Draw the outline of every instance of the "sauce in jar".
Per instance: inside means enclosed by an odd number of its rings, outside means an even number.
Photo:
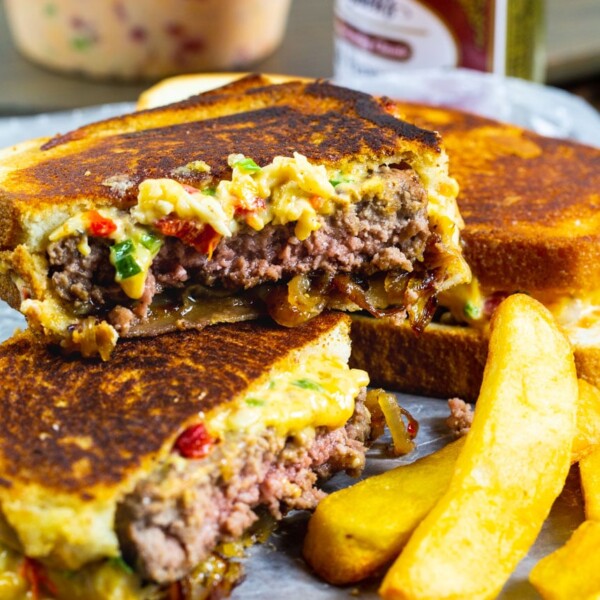
[[[94,77],[124,79],[154,79],[173,74],[209,70],[223,70],[243,67],[270,54],[282,40],[291,0],[5,0],[7,17],[16,45],[25,56],[47,67]]]

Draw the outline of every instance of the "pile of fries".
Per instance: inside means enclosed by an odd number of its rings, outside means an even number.
[[[530,573],[530,582],[545,599],[600,598],[600,390],[577,378],[572,351],[547,309],[529,296],[518,294],[508,297],[494,314],[486,369],[472,425],[468,434],[427,457],[392,470],[330,495],[321,503],[311,519],[303,554],[316,573],[332,584],[350,584],[386,571],[379,592],[384,599],[496,598],[520,560],[528,553],[563,486],[572,463],[579,463],[587,517],[565,546],[541,560]]]

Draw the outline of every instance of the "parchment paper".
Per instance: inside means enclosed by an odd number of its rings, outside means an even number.
[[[531,128],[543,134],[571,138],[594,145],[600,145],[600,115],[580,99],[561,91],[517,80],[504,79],[477,73],[457,70],[452,72],[433,71],[405,74],[391,74],[362,80],[344,81],[339,83],[374,93],[386,94],[395,98],[454,106]],[[273,599],[339,600],[357,596],[366,600],[376,597],[377,581],[346,588],[335,588],[320,581],[311,574],[301,558],[301,547],[308,517],[307,513],[296,513],[287,517],[266,544],[250,549],[245,564],[246,579],[235,589],[232,598],[236,600]],[[575,468],[571,473],[564,491],[557,501],[534,547],[518,567],[502,593],[500,598],[524,600],[539,597],[527,581],[527,573],[539,559],[563,544],[583,519],[583,504],[578,482],[578,474]],[[393,460],[382,456],[381,445],[376,445],[370,452],[365,477],[382,472],[398,464],[412,461],[433,451],[453,439],[443,423],[449,412],[445,401],[398,394],[399,402],[421,422],[417,450],[407,457]],[[64,132],[85,123],[134,109],[132,104],[116,104],[73,111],[25,117],[0,119],[0,147],[8,146],[30,138]],[[0,341],[8,338],[16,328],[25,326],[23,318],[0,300]],[[351,484],[353,480],[342,474],[329,482],[327,488],[331,490]]]

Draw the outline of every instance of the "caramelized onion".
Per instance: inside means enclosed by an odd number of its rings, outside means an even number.
[[[391,308],[379,309],[373,305],[367,296],[367,292],[355,281],[353,281],[349,275],[337,275],[332,282],[333,286],[338,293],[375,317],[380,318],[392,315],[404,310],[404,306],[399,306]]]
[[[412,451],[415,447],[414,439],[418,431],[418,421],[414,419],[410,413],[399,405],[394,395],[383,390],[379,389],[368,392],[372,395],[370,401],[368,398],[367,407],[373,406],[375,398],[380,408],[392,436],[394,455],[399,456],[407,454]],[[403,415],[408,421],[408,425],[404,424]]]
[[[307,275],[298,275],[291,280],[287,286],[276,286],[267,294],[266,301],[269,314],[278,324],[288,327],[296,327],[320,314],[327,305],[327,297],[322,291],[322,285],[315,286]]]
[[[288,301],[290,305],[307,314],[313,316],[320,314],[325,307],[327,300],[326,296],[321,293],[317,290],[315,290],[310,278],[306,274],[295,276],[288,284]]]
[[[435,286],[436,280],[435,274],[431,272],[427,272],[422,277],[410,279],[407,289],[407,295],[410,294],[415,297],[414,301],[408,305],[408,315],[409,321],[414,331],[421,333],[430,322],[434,315],[437,305],[437,299]]]

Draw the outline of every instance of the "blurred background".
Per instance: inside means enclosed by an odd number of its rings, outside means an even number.
[[[41,35],[32,10],[23,8],[31,3],[26,0],[3,0],[0,7],[0,116],[32,114],[115,102],[134,101],[142,90],[151,84],[147,81],[122,82],[87,78],[61,73],[30,61],[16,48],[9,31],[7,10],[18,3],[22,17],[13,17],[13,24],[18,21],[19,35],[35,42]],[[281,6],[276,10],[263,8],[260,0],[246,0],[239,5],[251,6],[254,17],[266,19],[262,36],[263,46],[250,46],[242,68],[248,70],[316,77],[331,77],[333,72],[333,26],[334,0],[293,0],[286,21],[289,0],[274,0]],[[546,0],[546,37],[545,82],[574,92],[600,109],[600,0]],[[219,23],[215,16],[204,36],[212,35],[226,45],[226,32],[230,31],[237,38],[246,34],[241,30],[218,29]],[[85,37],[87,23],[73,21],[70,25],[83,33],[75,40],[79,50],[85,50],[90,38]],[[62,0],[37,0],[30,4],[41,6],[46,16],[52,16]],[[187,39],[182,46],[183,51],[190,51],[203,42],[197,37]],[[130,42],[143,43],[146,31],[132,30]],[[115,46],[113,62],[127,49]],[[227,70],[228,63],[241,61],[228,56],[220,70]],[[256,26],[249,16],[242,19],[247,28]],[[218,4],[232,6],[233,0],[215,0]],[[103,1],[114,8],[128,3]],[[179,33],[173,27],[169,34],[176,37]],[[277,24],[281,20],[281,44]],[[29,55],[37,52],[34,43]],[[168,11],[171,3],[164,1]],[[206,2],[195,2],[198,7]]]

